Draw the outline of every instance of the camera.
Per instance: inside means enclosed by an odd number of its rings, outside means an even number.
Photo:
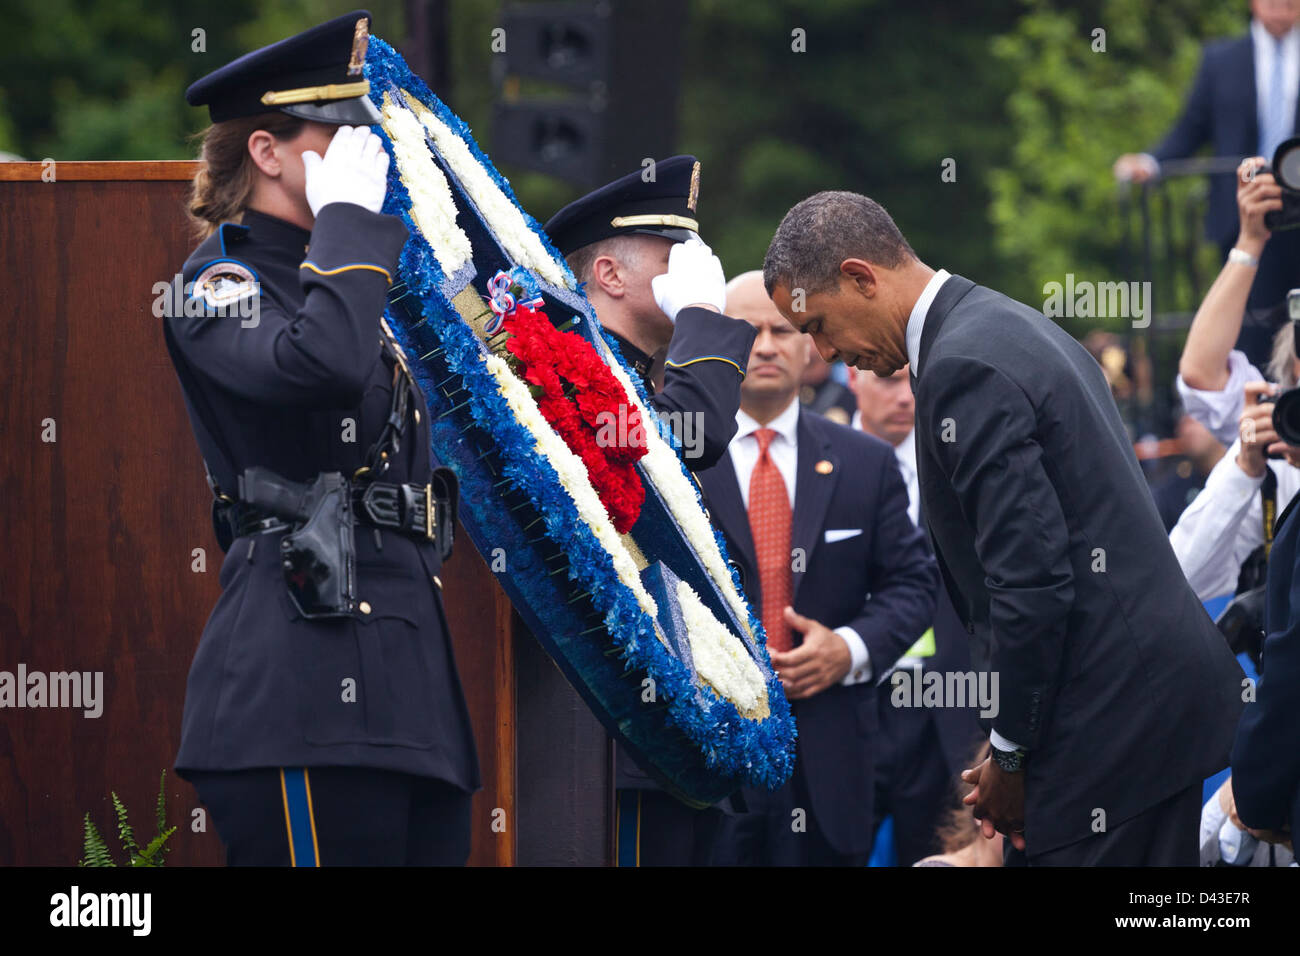
[[[1274,403],[1272,418],[1274,429],[1280,439],[1289,445],[1300,447],[1300,388],[1290,388],[1274,396],[1260,396],[1259,404]],[[1288,292],[1286,301],[1288,318],[1291,323],[1296,347],[1296,354],[1300,356],[1300,289],[1292,289]],[[1269,453],[1268,457],[1274,459],[1284,457],[1279,453]],[[1296,138],[1296,143],[1300,145],[1300,138]],[[1298,196],[1296,202],[1300,203]]]
[[[1264,222],[1268,229],[1275,232],[1300,227],[1300,136],[1285,139],[1277,148],[1271,164],[1259,168],[1256,172],[1271,172],[1282,189],[1282,209],[1266,212]],[[1292,312],[1293,321],[1296,315]]]

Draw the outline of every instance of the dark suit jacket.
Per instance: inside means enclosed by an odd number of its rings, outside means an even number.
[[[917,383],[917,458],[924,512],[950,595],[970,634],[973,665],[999,674],[999,714],[985,725],[1032,751],[1027,765],[1025,838],[1031,855],[1088,838],[1102,810],[1108,827],[1130,818],[1224,767],[1239,712],[1242,671],[1187,583],[1171,548],[1100,367],[1083,347],[1041,313],[955,275],[943,284],[927,315],[920,344]]]
[[[804,410],[799,415],[791,552],[804,554],[807,563],[794,573],[794,610],[831,628],[849,625],[863,638],[877,679],[914,643],[930,623],[939,576],[921,535],[908,516],[906,487],[889,444]],[[875,680],[851,686],[834,686],[809,699],[792,702],[798,728],[796,774],[801,774],[812,804],[809,811],[826,840],[841,854],[869,853],[872,838],[873,772],[872,740],[878,727]],[[724,532],[731,557],[740,564],[747,598],[756,609],[762,600],[753,539],[730,452],[715,467],[698,474],[713,521]],[[858,530],[862,533],[827,544],[825,530]]]
[[[1249,32],[1242,36],[1207,44],[1197,76],[1181,116],[1162,142],[1150,153],[1159,161],[1188,158],[1208,143],[1214,155],[1243,157],[1256,154],[1259,138],[1253,40]],[[1211,176],[1206,228],[1208,237],[1221,245],[1233,241],[1238,231],[1235,175],[1228,173]]]
[[[1300,520],[1296,519],[1294,503],[1285,511],[1269,555],[1265,614],[1266,636],[1255,700],[1245,706],[1232,753],[1232,785],[1238,813],[1244,823],[1254,828],[1293,829],[1300,818],[1300,704],[1300,564]]]

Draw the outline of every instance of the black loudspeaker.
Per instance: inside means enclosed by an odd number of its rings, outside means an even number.
[[[674,153],[687,0],[661,0],[656,3],[599,1],[582,3],[510,4],[502,12],[504,51],[495,53],[494,73],[499,93],[493,116],[491,153],[494,161],[546,173],[580,186],[594,187],[641,166],[643,158],[663,158]],[[523,80],[561,93],[520,95]]]

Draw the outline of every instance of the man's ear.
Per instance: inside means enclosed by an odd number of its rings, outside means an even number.
[[[603,254],[597,257],[593,262],[591,266],[592,283],[612,298],[622,298],[626,292],[626,285],[621,264],[612,256]]]
[[[275,178],[281,175],[282,167],[277,148],[278,142],[272,134],[265,130],[255,130],[249,137],[247,146],[250,155],[255,165],[266,175]]]
[[[878,267],[864,260],[855,258],[849,258],[841,262],[840,273],[843,278],[848,280],[850,286],[866,297],[874,297],[878,288]]]

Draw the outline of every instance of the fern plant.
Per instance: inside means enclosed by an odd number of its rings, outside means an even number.
[[[129,824],[127,810],[115,792],[110,791],[117,823],[117,834],[127,858],[128,865],[135,867],[162,867],[166,853],[171,849],[165,845],[176,830],[176,826],[166,827],[165,796],[165,768],[160,777],[160,784],[156,805],[156,834],[142,851],[136,842],[133,829]],[[84,858],[78,862],[78,866],[91,867],[117,867],[110,850],[87,811],[83,823]]]

